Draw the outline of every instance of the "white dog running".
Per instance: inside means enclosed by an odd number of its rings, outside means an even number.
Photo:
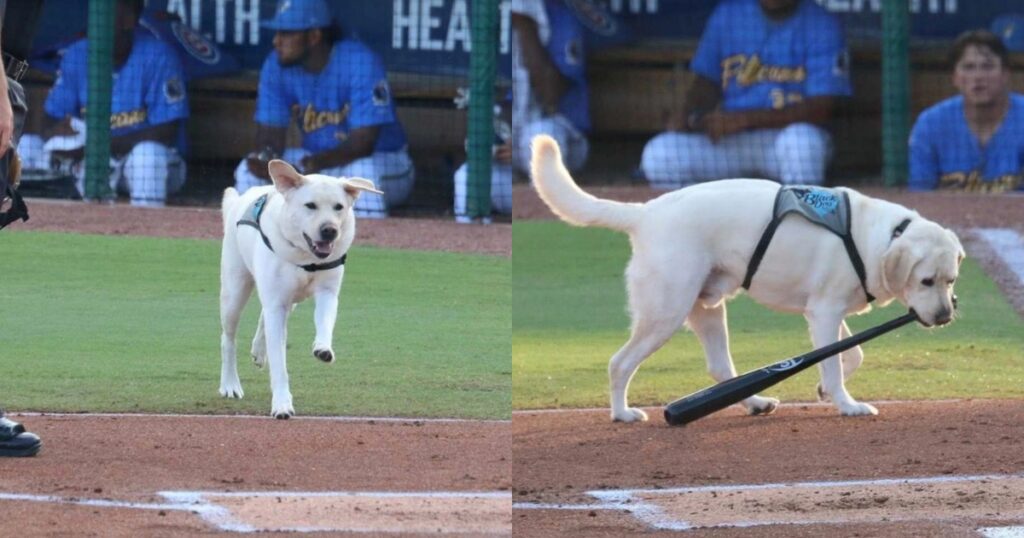
[[[332,341],[346,254],[355,237],[355,218],[352,207],[362,191],[382,194],[371,181],[360,178],[337,178],[321,175],[303,176],[283,160],[269,162],[269,172],[275,184],[251,189],[241,196],[233,187],[225,190],[222,205],[224,228],[221,264],[221,342],[222,364],[219,394],[229,398],[242,398],[244,393],[238,376],[235,339],[241,313],[255,285],[262,308],[251,351],[254,362],[259,368],[269,361],[272,402],[271,415],[285,420],[294,414],[286,364],[286,326],[289,315],[296,304],[311,296],[315,299],[315,336],[312,355],[325,362],[334,362]]]
[[[558,145],[551,137],[539,136],[533,139],[532,178],[540,198],[563,220],[579,226],[601,226],[630,234],[633,255],[626,272],[632,323],[631,338],[610,360],[611,418],[627,422],[647,419],[644,411],[627,407],[627,386],[640,363],[662,346],[684,322],[695,332],[704,348],[710,374],[718,383],[736,376],[729,350],[725,302],[739,291],[759,239],[772,219],[773,200],[781,187],[771,181],[744,179],[708,182],[669,193],[641,205],[598,199],[580,190],[562,164]],[[953,287],[964,252],[955,234],[902,206],[865,196],[849,189],[838,189],[849,197],[850,234],[866,270],[863,286],[841,239],[835,234],[803,218],[790,217],[783,219],[753,278],[748,294],[756,301],[776,310],[803,314],[808,322],[815,349],[849,336],[845,316],[869,311],[868,292],[883,306],[895,299],[915,310],[922,324],[929,326],[949,324],[954,314]],[[874,406],[856,401],[843,385],[864,358],[859,347],[821,362],[819,394],[832,400],[841,415],[878,414]],[[775,410],[778,400],[754,395],[742,402],[750,414],[768,414]]]

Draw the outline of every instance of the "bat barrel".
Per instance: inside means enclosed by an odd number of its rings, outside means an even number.
[[[665,408],[664,415],[666,422],[671,425],[683,425],[725,408],[755,394],[788,378],[818,362],[916,320],[916,314],[911,309],[909,313],[836,342],[805,354],[778,362],[769,366],[749,372],[704,389],[669,403]]]

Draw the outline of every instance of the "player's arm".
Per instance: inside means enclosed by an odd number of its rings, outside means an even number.
[[[716,108],[722,99],[721,87],[713,81],[700,75],[696,75],[684,98],[684,102],[679,106],[675,106],[670,113],[666,128],[671,131],[682,131],[687,132],[703,130],[703,117]]]
[[[715,141],[725,136],[749,130],[782,128],[794,123],[808,123],[822,126],[829,120],[835,105],[835,99],[829,95],[810,98],[781,109],[762,109],[739,111],[714,110],[701,118],[699,128]]]
[[[367,157],[373,154],[380,131],[380,125],[371,125],[353,129],[342,144],[330,150],[310,155],[303,159],[302,164],[304,172],[313,173],[323,169],[344,166],[358,159]]]
[[[535,93],[545,114],[553,114],[557,112],[560,99],[569,89],[571,85],[569,80],[558,70],[555,64],[544,48],[541,42],[536,22],[532,19],[521,14],[513,13],[511,17],[512,26],[518,37],[521,48],[523,62],[529,73],[530,84],[531,88]]]
[[[278,127],[257,123],[256,139],[256,149],[248,154],[246,158],[246,163],[249,170],[255,176],[267,181],[271,180],[268,169],[269,160],[282,156],[284,149],[287,131],[287,127]]]

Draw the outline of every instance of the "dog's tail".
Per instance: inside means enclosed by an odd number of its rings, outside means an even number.
[[[532,139],[532,158],[531,167],[533,184],[540,197],[555,214],[568,223],[579,226],[599,226],[629,233],[634,229],[641,215],[641,204],[625,203],[597,198],[581,190],[577,185],[563,163],[559,146],[554,139],[546,135],[538,135]]]
[[[239,192],[233,187],[229,187],[225,189],[222,200],[222,216],[225,235],[229,229],[233,227],[236,223],[230,222],[232,209],[240,198]]]

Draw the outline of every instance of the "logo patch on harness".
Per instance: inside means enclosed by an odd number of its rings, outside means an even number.
[[[799,199],[821,217],[834,213],[839,203],[838,197],[834,192],[816,189],[798,190],[794,189]]]

